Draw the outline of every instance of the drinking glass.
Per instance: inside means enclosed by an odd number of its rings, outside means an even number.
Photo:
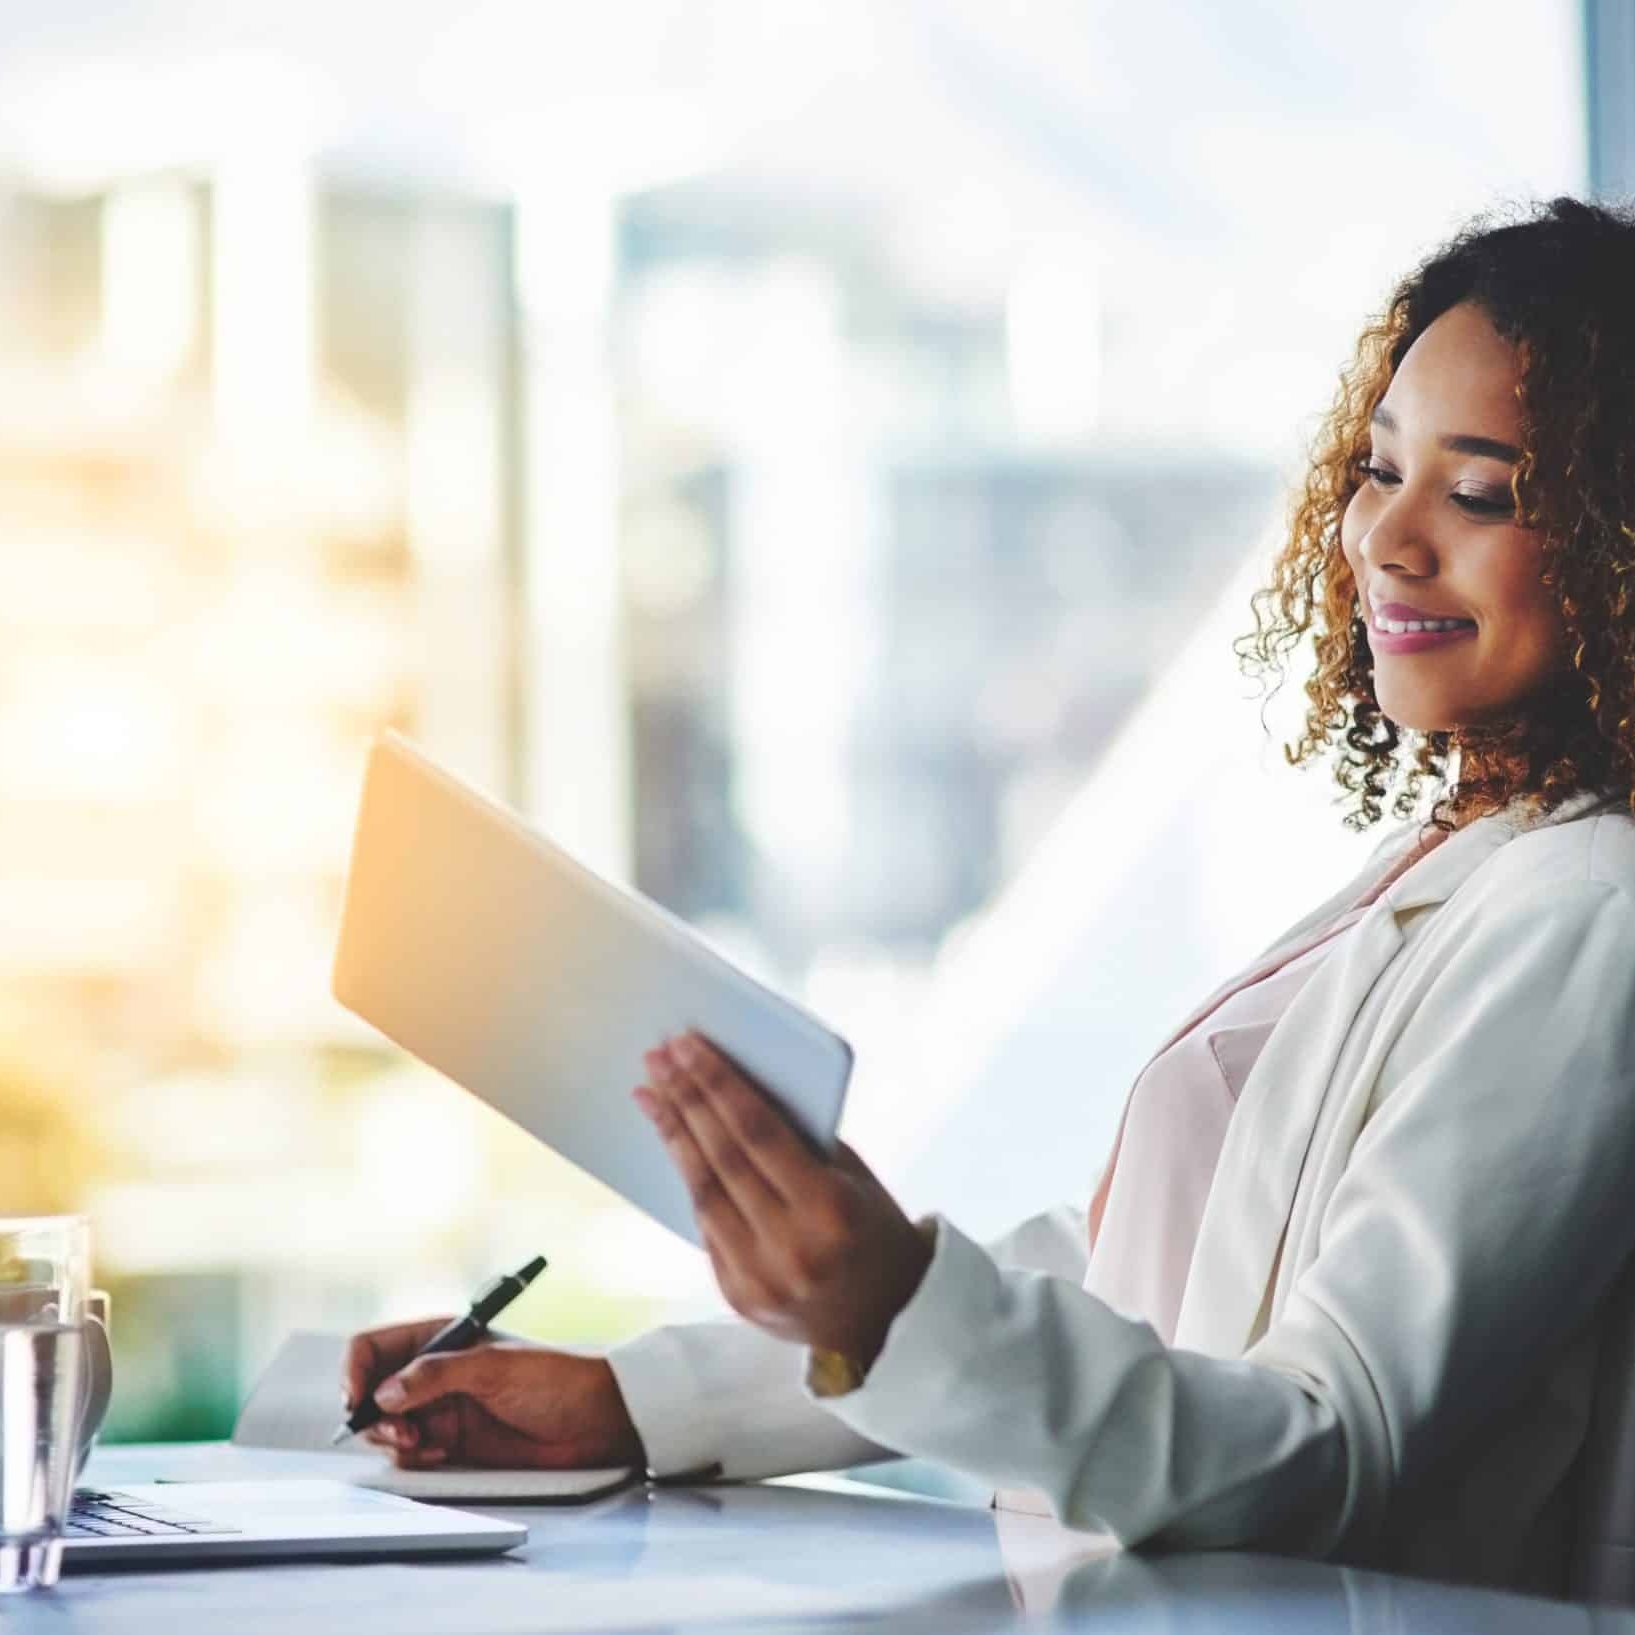
[[[85,1367],[85,1329],[80,1325],[45,1321],[0,1324],[0,1594],[54,1586],[60,1573],[63,1524],[71,1498],[78,1452],[82,1381]]]
[[[0,1218],[0,1594],[51,1586],[60,1572],[63,1527],[78,1464],[88,1387],[86,1337],[90,1229],[83,1216]]]
[[[90,1236],[88,1219],[78,1215],[24,1217],[0,1217],[0,1322],[41,1321],[76,1324],[83,1319],[89,1283]]]

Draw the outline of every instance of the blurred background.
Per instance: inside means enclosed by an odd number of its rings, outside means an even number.
[[[851,1037],[859,1060],[845,1131],[905,1199],[982,1232],[1091,1191],[1128,1084],[1186,1009],[1356,868],[1380,836],[1345,832],[1327,768],[1286,769],[1303,668],[1267,708],[1230,652],[1276,546],[1285,495],[1359,328],[1410,265],[1477,208],[1589,186],[1585,16],[1568,1],[1402,0],[1354,10],[1288,1],[604,0],[597,6],[407,0],[57,0],[7,5],[0,73],[0,1211],[88,1210],[115,1316],[115,1437],[224,1435],[247,1384],[289,1327],[348,1327],[459,1306],[479,1281],[542,1250],[553,1266],[507,1320],[525,1333],[599,1343],[718,1306],[703,1258],[354,1021],[328,995],[329,967],[366,744],[390,725],[529,815],[589,863],[649,894]]]

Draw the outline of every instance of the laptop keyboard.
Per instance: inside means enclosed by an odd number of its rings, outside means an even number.
[[[63,1530],[65,1538],[120,1537],[226,1534],[240,1532],[236,1527],[211,1522],[208,1518],[135,1499],[124,1493],[79,1489],[75,1493],[71,1509]]]

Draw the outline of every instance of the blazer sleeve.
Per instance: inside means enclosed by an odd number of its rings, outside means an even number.
[[[805,1352],[733,1316],[657,1327],[611,1350],[607,1357],[647,1455],[649,1470],[658,1477],[713,1476],[747,1479],[860,1464],[895,1456],[892,1446],[853,1430],[819,1406],[804,1390]],[[1065,1206],[1031,1217],[986,1247],[997,1265],[1042,1267],[1077,1280],[1083,1277],[1088,1255],[1086,1211]]]
[[[1582,878],[1513,888],[1475,912],[1387,1059],[1398,1064],[1321,1217],[1319,1247],[1261,1340],[1237,1361],[1166,1348],[1152,1331],[1062,1278],[1000,1266],[946,1222],[939,1222],[933,1261],[860,1389],[818,1400],[854,1431],[1002,1485],[1040,1490],[1063,1523],[1112,1532],[1120,1541],[1341,1553],[1363,1548],[1382,1523],[1392,1494],[1530,1384],[1565,1337],[1589,1316],[1631,1249],[1635,1220],[1626,1200],[1635,1162],[1635,911],[1618,886]]]

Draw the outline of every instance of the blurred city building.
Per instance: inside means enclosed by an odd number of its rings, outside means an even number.
[[[1273,462],[1212,447],[1120,450],[1078,400],[1053,438],[1031,435],[1019,412],[1015,337],[1002,289],[955,312],[872,247],[866,211],[788,207],[754,193],[681,187],[631,199],[621,218],[621,296],[628,310],[623,381],[634,470],[624,515],[638,883],[797,989],[806,986],[814,959],[846,948],[923,973],[950,927],[982,908],[1050,826],[1111,736],[1266,524],[1279,490]],[[1074,363],[1090,374],[1125,340],[1116,322],[1073,344]],[[711,366],[746,377],[714,389],[699,378]]]
[[[504,1219],[507,1133],[347,1019],[326,984],[363,749],[383,725],[403,729],[481,784],[547,816],[616,764],[562,760],[529,716],[535,685],[528,550],[527,384],[558,361],[560,330],[529,342],[518,294],[514,212],[502,203],[344,185],[296,168],[138,178],[87,197],[12,191],[4,226],[6,650],[0,704],[6,850],[0,976],[9,1037],[74,1047],[101,1148],[91,1194],[124,1324],[150,1374],[121,1393],[129,1430],[217,1429],[239,1383],[219,1366],[316,1312],[361,1321],[374,1308],[382,1260],[406,1267],[393,1299],[457,1283]],[[1217,541],[1253,534],[1276,487],[1268,463],[1202,452],[1157,459],[1018,446],[1004,305],[951,316],[859,246],[866,220],[781,216],[727,194],[689,212],[661,190],[624,202],[606,275],[622,321],[614,353],[627,481],[613,471],[623,696],[629,719],[632,853],[600,857],[790,991],[846,993],[922,987],[946,929],[978,911],[1047,828],[1166,659],[1165,627],[1190,626],[1232,562]],[[749,370],[723,414],[690,424],[665,396],[663,304],[712,286],[748,307]],[[512,1152],[525,1218],[541,1159]],[[583,1211],[595,1200],[559,1165],[552,1188]],[[552,543],[583,571],[596,539]],[[495,1190],[479,1221],[459,1206],[480,1185]],[[614,1310],[631,1281],[601,1277]]]
[[[115,1297],[116,1435],[215,1433],[283,1331],[444,1310],[502,1265],[542,1249],[553,1264],[511,1318],[517,1330],[593,1342],[715,1303],[703,1259],[349,1020],[326,992],[363,746],[392,724],[833,1020],[859,1051],[846,1132],[904,1198],[980,1230],[1088,1190],[1129,1080],[1166,1024],[1353,863],[1322,781],[1283,769],[1229,654],[1276,538],[1280,499],[1360,322],[1412,260],[1475,206],[1580,183],[1578,12],[1567,0],[1526,0],[1494,31],[1472,0],[1378,7],[1365,40],[1348,15],[1280,0],[1231,19],[1193,2],[1029,10],[851,0],[547,7],[91,5],[61,0],[0,67],[0,412],[0,1194],[9,1208],[87,1208]]]
[[[382,726],[401,727],[492,789],[514,794],[522,772],[518,420],[511,212],[503,205],[347,188],[291,171],[143,177],[91,196],[57,197],[13,187],[0,205],[0,564],[0,1019],[12,1054],[0,1122],[9,1159],[36,1154],[37,1184],[7,1189],[8,1208],[86,1202],[86,1175],[55,1182],[92,1137],[64,1140],[69,1119],[96,1132],[95,1207],[130,1358],[149,1358],[153,1379],[128,1381],[120,1405],[141,1429],[217,1428],[239,1385],[221,1361],[287,1315],[280,1305],[355,1294],[369,1249],[412,1257],[456,1229],[436,1218],[372,1239],[380,1208],[348,1130],[358,1119],[389,1119],[395,1062],[327,996],[327,975],[364,747]],[[483,1159],[476,1125],[455,1118],[444,1133],[444,1176],[470,1173]]]

